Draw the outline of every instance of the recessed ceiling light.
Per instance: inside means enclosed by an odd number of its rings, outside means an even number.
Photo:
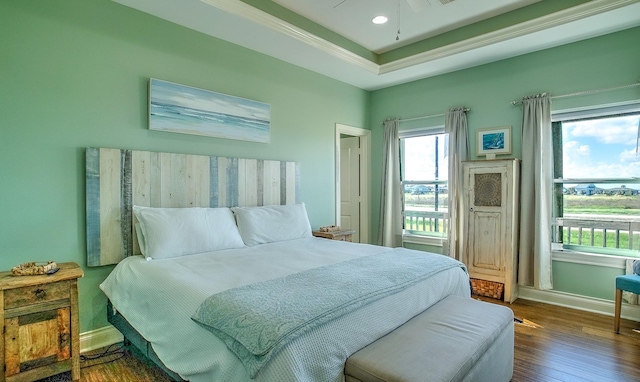
[[[381,15],[374,17],[372,20],[373,23],[378,25],[386,23],[388,20],[388,18],[386,16]]]

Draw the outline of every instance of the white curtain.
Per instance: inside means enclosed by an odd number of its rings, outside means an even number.
[[[392,119],[384,122],[383,153],[382,183],[378,240],[379,245],[390,247],[397,247],[402,246],[402,204],[401,185],[399,157],[399,138],[398,134],[399,124],[399,119]]]
[[[624,302],[635,305],[640,304],[639,297],[638,295],[631,292],[625,291],[623,291],[623,295],[622,297]],[[634,274],[634,268],[633,270],[634,260],[628,259],[627,261],[626,259],[626,274]],[[635,260],[636,261],[640,261],[640,260]]]
[[[521,199],[518,277],[518,284],[525,286],[533,286],[537,289],[545,290],[553,288],[552,275],[551,246],[553,171],[553,155],[551,121],[550,113],[551,105],[551,100],[549,95],[545,93],[523,98],[522,103],[523,113],[522,132]]]
[[[461,241],[458,236],[462,231],[460,225],[462,221],[460,207],[462,204],[462,187],[463,181],[462,166],[461,162],[469,159],[468,133],[466,113],[467,108],[454,108],[448,110],[445,114],[445,132],[448,133],[448,189],[449,233],[448,246],[446,250],[449,256],[459,260],[461,259]]]

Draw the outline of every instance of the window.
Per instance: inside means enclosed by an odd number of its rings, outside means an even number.
[[[640,257],[640,154],[637,147],[640,130],[640,103],[568,113],[554,113],[552,122],[554,154],[554,192],[553,215],[555,222],[553,236],[554,248],[630,257]]]
[[[448,144],[448,134],[444,133],[444,127],[404,131],[399,132],[400,138],[401,174],[403,193],[403,232],[405,236],[430,237],[438,239],[446,239],[448,227],[448,160],[447,156]]]

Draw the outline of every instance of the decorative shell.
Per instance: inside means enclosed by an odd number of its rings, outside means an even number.
[[[333,225],[331,226],[320,227],[319,230],[322,232],[334,232],[339,231],[342,229],[338,226]]]
[[[45,263],[43,262],[38,263],[36,262],[30,262],[24,263],[12,268],[11,271],[14,276],[31,275],[41,275],[49,273],[57,268],[57,264],[53,261],[49,261]]]

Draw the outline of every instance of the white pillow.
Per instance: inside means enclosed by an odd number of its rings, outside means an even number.
[[[146,246],[145,239],[140,226],[140,222],[135,224],[135,229],[136,235],[138,239],[138,244],[141,252],[146,258],[146,255],[145,255],[147,251]]]
[[[156,259],[167,258],[219,250],[244,247],[244,244],[236,226],[232,212],[229,208],[157,208],[134,206],[133,210],[139,222],[139,230],[142,234],[142,238],[138,237],[145,257]]]
[[[250,246],[267,243],[290,240],[312,236],[311,228],[304,203],[290,205],[280,205],[257,207],[236,207],[232,208],[240,234],[245,245]]]

